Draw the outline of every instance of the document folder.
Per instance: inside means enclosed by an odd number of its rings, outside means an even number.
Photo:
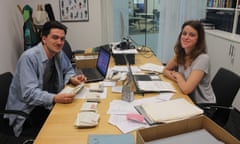
[[[145,120],[151,125],[159,123],[167,123],[185,119],[188,118],[202,114],[203,114],[203,110],[199,108],[193,104],[189,103],[189,102],[182,98],[178,98],[180,99],[169,100],[169,101],[150,103],[146,103],[138,106],[135,106],[135,109],[141,114],[145,116]]]

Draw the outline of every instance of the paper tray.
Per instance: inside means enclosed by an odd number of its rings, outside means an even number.
[[[138,130],[136,134],[137,139],[136,137],[137,144],[143,144],[150,141],[176,135],[201,129],[205,129],[217,139],[222,141],[226,144],[240,144],[240,141],[238,140],[214,122],[205,116],[204,115],[200,115],[192,118],[175,122],[164,124],[162,124],[148,128]]]

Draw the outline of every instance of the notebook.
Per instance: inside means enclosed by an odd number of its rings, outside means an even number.
[[[182,98],[177,98],[179,99],[175,99],[167,101],[160,102],[146,103],[139,105],[135,106],[135,108],[140,114],[144,115],[145,119],[148,123],[148,124],[152,125],[160,123],[168,123],[172,122],[189,118],[191,118],[191,117],[203,114],[203,110],[184,99]]]
[[[157,79],[151,76],[152,75],[144,74],[133,74],[131,67],[128,61],[128,60],[124,54],[124,56],[128,69],[128,76],[129,82],[128,82],[129,84],[132,80],[136,88],[136,92],[134,93],[139,93],[144,94],[145,91],[146,93],[146,91],[140,88],[138,84],[138,81],[145,81],[143,82],[148,81],[152,81],[153,79]],[[158,77],[158,80],[160,80],[160,77]]]
[[[159,81],[161,80],[159,76],[160,75],[150,74],[133,74],[133,77],[135,81],[156,81],[154,80]]]
[[[106,76],[108,69],[109,62],[110,60],[110,56],[111,56],[109,51],[108,51],[104,48],[100,48],[98,53],[98,57],[96,65],[96,67],[90,68],[82,68],[81,70],[82,74],[83,74],[87,77],[87,81],[85,82],[94,82],[104,80]]]
[[[136,93],[144,94],[145,93],[149,93],[158,92],[156,93],[163,92],[175,92],[175,90],[173,86],[169,83],[161,80],[161,78],[156,74],[132,74],[131,70],[130,73],[132,76],[136,89]]]

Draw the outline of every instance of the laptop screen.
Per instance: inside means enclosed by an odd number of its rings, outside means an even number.
[[[97,68],[103,76],[105,76],[107,72],[108,68],[108,66],[110,59],[110,52],[109,52],[102,48],[100,48],[97,62]]]

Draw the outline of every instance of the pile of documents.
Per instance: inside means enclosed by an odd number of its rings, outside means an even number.
[[[151,63],[147,63],[142,65],[141,64],[140,69],[143,70],[150,71],[159,73],[163,73],[164,66]]]
[[[153,80],[151,81],[136,81],[136,85],[139,90],[145,92],[176,92],[175,88],[168,82],[159,80],[157,81],[153,81]]]
[[[74,124],[75,127],[78,128],[93,127],[97,126],[100,116],[97,112],[97,109],[98,103],[94,102],[84,102],[80,110],[80,112],[78,112],[77,117]]]
[[[138,111],[140,113],[144,115],[149,124],[166,123],[172,122],[185,119],[202,114],[203,114],[203,110],[193,104],[190,103],[186,100],[182,98],[178,98],[180,99],[176,99],[162,102],[156,103],[146,103],[135,107]]]

